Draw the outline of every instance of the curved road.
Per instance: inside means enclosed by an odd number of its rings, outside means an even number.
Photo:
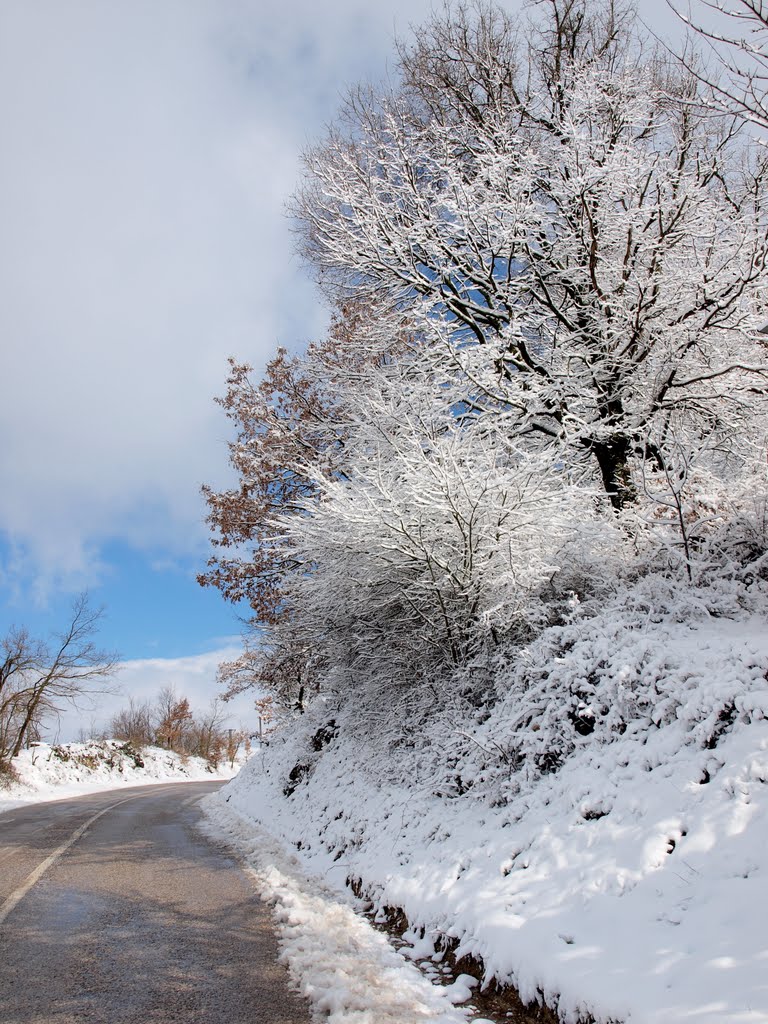
[[[8,1024],[232,1024],[308,1024],[309,1012],[304,1001],[289,991],[286,970],[276,962],[278,950],[269,915],[247,877],[226,850],[206,839],[193,827],[200,816],[197,799],[222,783],[204,782],[126,788],[65,801],[32,805],[0,814],[0,1023]]]

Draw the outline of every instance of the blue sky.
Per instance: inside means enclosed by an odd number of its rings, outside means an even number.
[[[0,634],[13,622],[44,634],[62,622],[72,595],[87,587],[94,602],[107,608],[100,640],[130,662],[153,658],[155,680],[165,660],[180,688],[191,687],[199,704],[212,692],[213,654],[231,647],[241,628],[233,609],[194,582],[208,555],[200,484],[226,485],[227,421],[212,399],[223,390],[229,354],[261,367],[279,342],[296,349],[323,331],[326,312],[294,254],[284,205],[298,181],[300,152],[330,122],[345,87],[362,79],[383,79],[392,59],[392,37],[430,14],[427,0],[396,0],[369,6],[346,0],[265,3],[257,0],[6,0],[0,7],[0,118],[4,155],[0,167],[0,380],[0,480]],[[651,0],[642,15],[662,32],[674,22],[664,0]]]
[[[197,557],[163,561],[161,554],[157,559],[115,540],[104,546],[100,553],[102,565],[98,584],[89,591],[94,606],[104,606],[104,611],[99,630],[99,645],[120,652],[121,656],[129,659],[165,657],[174,658],[205,653],[215,647],[227,645],[237,639],[241,630],[238,614],[247,615],[247,608],[237,609],[223,601],[215,589],[198,587],[195,578],[200,566]],[[24,623],[36,634],[44,634],[50,627],[66,622],[72,595],[63,588],[49,592],[45,602],[9,601],[4,612],[4,620],[19,624]]]

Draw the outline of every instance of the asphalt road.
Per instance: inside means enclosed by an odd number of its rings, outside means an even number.
[[[310,1014],[304,1002],[289,991],[286,971],[277,961],[278,950],[269,915],[246,875],[225,849],[207,840],[193,827],[200,816],[197,799],[221,784],[205,782],[128,788],[55,803],[38,804],[0,814],[0,1023],[5,1024],[97,1024],[308,1024]]]

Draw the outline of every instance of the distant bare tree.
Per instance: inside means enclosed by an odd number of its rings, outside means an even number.
[[[112,718],[109,731],[114,738],[127,741],[137,747],[149,746],[154,740],[154,731],[152,721],[152,711],[148,702],[139,702],[130,697],[128,707],[122,709]]]
[[[248,740],[246,730],[241,726],[237,729],[230,729],[227,731],[226,752],[227,760],[231,767],[234,767],[235,760],[241,745]]]
[[[103,691],[117,664],[117,654],[97,648],[94,638],[102,612],[91,608],[87,596],[83,594],[74,601],[67,626],[49,642],[31,636],[26,628],[12,628],[0,642],[0,764],[8,764],[13,757],[17,756],[27,741],[37,735],[42,721],[61,712],[67,704],[76,706],[81,698],[90,693]]]
[[[227,716],[218,697],[211,701],[211,704],[208,711],[194,722],[189,731],[189,752],[204,759],[209,760],[223,737],[222,725]]]
[[[91,718],[89,726],[81,726],[78,730],[77,741],[81,743],[87,743],[95,741],[100,742],[104,741],[107,737],[105,730],[101,727],[97,726],[95,719]],[[28,733],[27,742],[33,741],[36,738]]]
[[[207,711],[195,717],[186,698],[179,695],[173,685],[162,688],[153,704],[147,701],[141,702],[130,699],[128,706],[121,709],[111,720],[110,733],[114,738],[127,741],[139,748],[157,744],[182,755],[200,757],[216,768],[222,760],[226,749],[228,758],[231,744],[227,737],[236,731],[222,728],[227,716],[219,697],[213,699]],[[238,731],[234,754],[243,738]]]

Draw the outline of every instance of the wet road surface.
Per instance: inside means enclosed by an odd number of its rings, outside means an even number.
[[[289,991],[286,970],[276,962],[278,950],[269,915],[246,876],[224,847],[220,848],[194,829],[200,813],[196,800],[222,783],[204,782],[129,788],[17,809],[0,815],[0,1023],[14,1024],[251,1024],[308,1024],[310,1014],[304,1002]]]

